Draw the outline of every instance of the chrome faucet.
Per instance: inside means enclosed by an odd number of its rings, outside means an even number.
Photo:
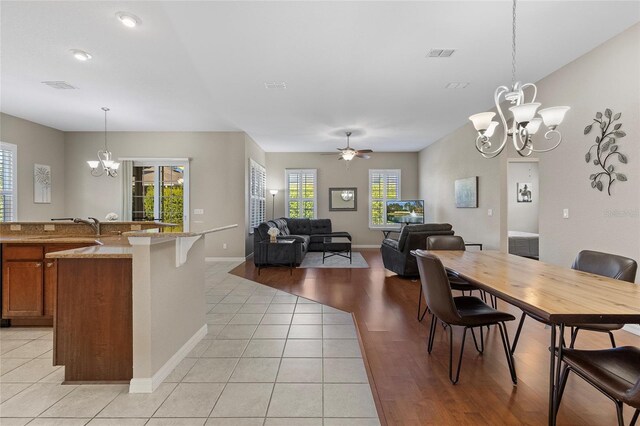
[[[89,220],[80,218],[73,218],[67,217],[69,218],[52,218],[51,221],[73,221],[73,223],[80,223],[88,225],[92,228],[96,235],[100,235],[101,231],[101,222],[96,218],[92,217],[88,217]]]

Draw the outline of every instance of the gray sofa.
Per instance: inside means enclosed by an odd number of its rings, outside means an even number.
[[[261,223],[254,231],[254,264],[258,266],[274,264],[288,264],[292,263],[299,265],[308,251],[323,251],[323,239],[328,236],[345,237],[351,240],[351,235],[347,232],[333,232],[331,219],[302,219],[281,218]],[[279,230],[278,239],[295,240],[299,248],[295,252],[295,259],[291,259],[291,248],[284,244],[265,246],[270,238],[268,230],[274,227]]]
[[[454,235],[451,224],[423,224],[421,225],[407,225],[403,227],[398,240],[387,238],[384,239],[381,247],[381,251],[384,267],[389,270],[396,273],[401,276],[419,276],[416,258],[409,252],[416,249],[426,249],[426,240],[429,236],[440,235]]]

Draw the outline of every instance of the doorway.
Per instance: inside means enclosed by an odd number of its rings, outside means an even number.
[[[539,201],[540,195],[538,165],[538,159],[530,159],[509,159],[507,176],[508,236],[509,253],[521,256],[537,259],[539,258]]]

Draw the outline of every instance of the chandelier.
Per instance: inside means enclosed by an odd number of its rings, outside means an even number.
[[[117,177],[117,171],[120,165],[120,162],[113,161],[112,154],[108,149],[107,142],[107,112],[111,110],[106,107],[102,107],[105,116],[104,121],[105,125],[104,136],[104,149],[97,152],[98,161],[92,160],[86,161],[91,169],[91,175],[97,177],[101,176],[105,174],[110,177]]]
[[[534,152],[539,153],[554,150],[562,141],[562,134],[556,129],[562,122],[570,107],[566,106],[550,107],[538,110],[541,104],[535,102],[537,91],[536,85],[532,83],[523,84],[515,79],[516,71],[516,0],[513,0],[512,27],[512,87],[500,86],[495,91],[494,100],[504,131],[501,143],[493,150],[491,139],[500,123],[492,120],[496,113],[492,112],[485,112],[476,114],[469,117],[478,133],[476,140],[476,148],[484,158],[494,158],[502,152],[506,145],[507,139],[511,138],[515,149],[520,156],[527,157]],[[552,146],[541,149],[534,148],[533,136],[537,133],[543,121],[548,130],[544,133],[544,137]],[[509,126],[501,105],[502,101],[509,101],[512,106],[508,109],[512,114]],[[531,96],[528,103],[525,98],[525,89]]]

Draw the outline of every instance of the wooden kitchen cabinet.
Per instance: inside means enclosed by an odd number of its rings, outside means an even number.
[[[19,320],[20,325],[29,325],[28,321],[33,320],[33,325],[51,325],[55,310],[57,279],[57,262],[53,259],[46,259],[45,254],[52,252],[72,249],[93,245],[86,243],[82,244],[78,243],[49,243],[45,244],[4,244],[2,252],[2,318]]]
[[[3,318],[30,317],[43,316],[43,307],[44,303],[43,292],[43,273],[42,260],[38,261],[9,261],[4,265],[3,278],[3,310]]]

